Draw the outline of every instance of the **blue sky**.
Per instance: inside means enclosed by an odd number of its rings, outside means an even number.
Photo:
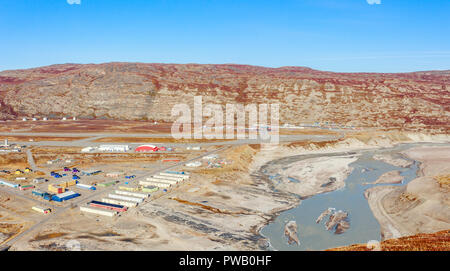
[[[421,70],[450,69],[450,1],[446,0],[242,0],[22,0],[1,0],[0,5],[0,34],[3,38],[0,43],[0,70],[35,67],[45,65],[64,63],[97,63],[117,61],[170,63],[232,63],[258,65],[271,67],[290,66],[307,66],[316,69],[343,72],[404,72]]]

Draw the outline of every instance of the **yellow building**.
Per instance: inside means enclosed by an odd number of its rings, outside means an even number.
[[[48,190],[53,193],[58,194],[65,192],[66,188],[59,185],[55,185],[57,186],[50,184],[48,186]]]

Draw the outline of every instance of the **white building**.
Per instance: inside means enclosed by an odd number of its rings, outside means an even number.
[[[194,161],[196,162],[191,162],[186,164],[187,167],[199,167],[203,164],[199,161]]]
[[[127,145],[100,145],[99,147],[99,151],[112,152],[125,152],[130,150],[130,147]]]
[[[94,148],[92,147],[86,147],[82,149],[81,152],[90,152],[94,150]]]

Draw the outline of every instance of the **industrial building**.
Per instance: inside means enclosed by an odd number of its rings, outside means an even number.
[[[140,145],[142,146],[138,146],[135,150],[135,152],[153,152],[158,150],[158,147],[154,145]]]
[[[165,183],[167,183],[173,185],[175,185],[179,182],[175,180],[159,179],[150,177],[145,180],[152,182]]]
[[[85,184],[77,183],[76,186],[82,189],[91,190],[96,190],[96,187],[94,186]]]
[[[103,197],[102,202],[114,204],[117,204],[125,206],[129,208],[134,207],[136,207],[138,203],[137,202],[133,202],[124,200],[112,199],[108,198],[104,198]]]
[[[34,183],[38,184],[47,182],[48,180],[42,177],[37,177],[39,178],[35,178],[33,181]]]
[[[80,196],[81,195],[72,191],[67,191],[67,192],[52,196],[52,200],[55,201],[60,202],[69,200],[76,197]]]
[[[32,189],[36,188],[35,187],[34,185],[25,185],[21,186],[18,188],[22,191]]]
[[[127,211],[128,208],[126,206],[122,205],[109,203],[97,201],[92,201],[87,204],[91,207],[93,207],[100,208],[110,210],[119,212],[123,212]]]
[[[82,149],[81,152],[89,152],[94,151],[94,148],[92,147],[86,147]]]
[[[145,186],[155,186],[161,188],[167,188],[171,187],[171,184],[167,183],[152,181],[140,181],[139,184]]]
[[[141,189],[142,192],[147,193],[153,193],[158,191],[159,189],[158,187],[154,186],[143,186]]]
[[[126,152],[130,150],[130,147],[127,145],[100,145],[98,149],[100,150],[98,151],[111,152]]]
[[[49,184],[48,186],[48,190],[53,193],[57,194],[61,194],[61,193],[65,192],[65,187],[57,186],[59,185]]]
[[[112,217],[116,216],[118,212],[115,211],[103,210],[95,208],[86,207],[80,206],[80,211],[93,214],[101,215],[105,216]]]
[[[115,194],[109,194],[108,197],[114,199],[129,201],[138,203],[142,203],[144,200],[143,198],[139,198],[128,196],[121,195]]]
[[[131,196],[133,197],[140,198],[144,199],[149,197],[149,194],[145,193],[141,193],[126,191],[120,190],[116,190],[115,193],[119,195]]]

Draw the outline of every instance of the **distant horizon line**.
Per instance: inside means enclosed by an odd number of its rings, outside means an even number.
[[[188,62],[184,63],[164,62],[147,62],[125,61],[111,61],[107,62],[102,62],[80,63],[71,62],[50,64],[38,66],[34,66],[22,68],[0,70],[0,73],[11,71],[29,70],[61,65],[81,65],[79,66],[88,65],[95,65],[118,64],[146,64],[169,65],[197,65],[201,66],[204,65],[233,66],[246,66],[263,68],[270,69],[297,68],[306,69],[314,71],[324,72],[331,73],[352,74],[356,73],[361,74],[405,74],[410,73],[433,72],[441,72],[450,71],[450,67],[447,69],[441,69],[419,70],[412,71],[386,72],[357,71],[347,71],[343,72],[339,71],[325,70],[318,69],[306,66],[296,66],[290,65],[274,67],[275,66],[267,66],[251,64],[233,63],[204,63]]]

